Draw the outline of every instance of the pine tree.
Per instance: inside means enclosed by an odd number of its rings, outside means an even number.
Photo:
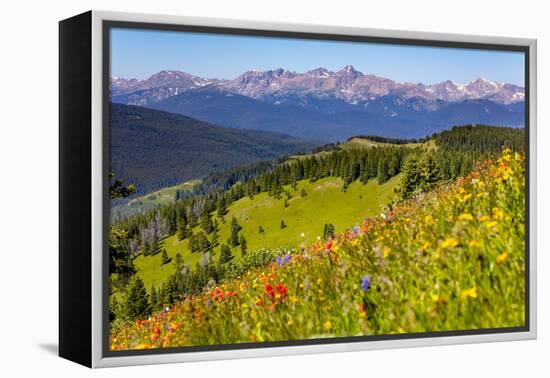
[[[280,228],[283,229],[287,227],[287,226],[284,220],[282,219],[281,218],[280,224]]]
[[[219,245],[219,234],[217,230],[215,229],[214,229],[212,234],[211,241],[212,242],[210,242],[213,248]]]
[[[151,309],[147,292],[141,279],[138,275],[134,275],[129,283],[125,297],[123,308],[124,317],[129,320],[133,320],[141,318],[144,318],[150,314]]]
[[[389,177],[387,160],[383,157],[379,160],[378,169],[377,177],[378,183],[378,184],[382,184],[388,181]]]
[[[301,197],[303,197],[307,196],[307,193],[305,189],[303,187],[301,190]]]
[[[187,223],[184,217],[178,217],[177,224],[177,236],[179,241],[186,239],[187,237],[188,232],[187,227]]]
[[[335,229],[333,224],[329,223],[324,225],[323,236],[324,240],[326,240],[334,238],[335,234]]]
[[[227,206],[226,201],[224,196],[222,195],[218,201],[217,206],[217,214],[219,218],[223,218],[223,216],[227,214]]]
[[[230,261],[233,257],[231,250],[228,245],[222,244],[221,247],[220,255],[219,260],[220,265]]]
[[[175,264],[176,270],[179,274],[180,273],[184,266],[184,261],[180,253],[178,252],[175,257],[174,264]]]
[[[259,234],[264,234],[265,231],[262,225],[259,225],[259,229],[258,230]]]
[[[233,217],[231,221],[231,232],[229,240],[229,244],[233,247],[239,245],[239,233],[242,227],[239,225],[235,217]]]
[[[212,250],[212,246],[206,235],[201,231],[199,231],[195,237],[198,248],[198,251],[204,253],[208,252]]]
[[[244,236],[241,233],[240,240],[241,256],[243,257],[246,255],[247,251],[247,242]]]
[[[283,202],[285,208],[287,208],[289,205],[288,199],[286,197],[284,200],[284,204]]]
[[[201,216],[201,228],[207,233],[205,234],[209,234],[213,231],[214,227],[212,220],[209,213],[205,210]]]
[[[169,262],[170,260],[165,249],[162,249],[161,253],[161,257],[162,265],[163,265]]]
[[[188,245],[191,252],[194,253],[200,252],[200,247],[197,241],[197,240],[196,236],[191,233],[191,234],[188,239],[189,241]]]

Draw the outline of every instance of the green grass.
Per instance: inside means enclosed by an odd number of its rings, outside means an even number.
[[[367,216],[377,215],[392,200],[399,177],[394,177],[382,186],[373,181],[364,185],[359,182],[352,183],[345,193],[341,191],[342,179],[333,177],[319,180],[313,183],[306,180],[299,181],[296,193],[287,187],[293,195],[289,201],[289,206],[285,208],[283,199],[278,200],[263,192],[251,199],[247,197],[239,200],[229,206],[224,223],[218,220],[220,227],[220,243],[226,243],[230,233],[230,222],[233,215],[243,228],[242,232],[247,240],[249,250],[261,248],[290,247],[314,242],[322,233],[325,222],[334,224],[336,231],[340,232],[362,222]],[[162,265],[160,254],[152,256],[139,256],[134,261],[138,274],[143,280],[148,290],[153,283],[157,286],[168,278],[174,271],[174,264],[170,263]],[[186,264],[193,268],[201,258],[201,254],[189,252],[187,239],[180,242],[174,234],[162,241],[161,248],[165,248],[169,257],[174,259],[177,253],[181,254]],[[236,247],[232,251],[236,258],[240,258],[240,248]],[[285,229],[280,228],[281,218],[288,225]],[[302,188],[306,190],[307,196],[301,197],[300,192]],[[219,245],[214,251],[216,260],[219,253]],[[258,233],[260,224],[265,230],[263,234]],[[194,233],[201,229],[196,226]]]
[[[196,185],[200,184],[201,180],[196,178],[196,180],[192,180],[173,186],[163,188],[157,191],[132,199],[126,204],[119,205],[114,207],[111,212],[114,217],[123,217],[155,208],[159,206],[174,203],[176,199],[176,191],[191,191]]]
[[[345,143],[341,144],[340,147],[342,149],[365,148],[378,147],[386,147],[397,146],[410,147],[412,148],[422,146],[422,143],[410,143],[398,145],[391,143],[386,143],[374,141],[367,138],[354,137]]]

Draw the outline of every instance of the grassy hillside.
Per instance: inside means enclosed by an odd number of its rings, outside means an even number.
[[[370,335],[513,327],[523,326],[525,321],[525,167],[523,155],[506,150],[500,160],[483,162],[468,176],[407,201],[382,215],[365,220],[357,229],[339,234],[333,241],[308,243],[305,249],[290,256],[286,263],[277,262],[249,272],[240,278],[226,281],[200,295],[188,297],[168,309],[154,314],[149,320],[121,321],[113,324],[110,342],[111,350],[118,350],[304,339],[324,337]],[[331,203],[327,201],[318,214],[329,210]]]
[[[378,147],[383,146],[396,146],[392,143],[386,143],[372,140],[372,139],[360,137],[354,137],[343,143],[339,146],[343,149],[360,148]],[[418,147],[422,146],[422,143],[407,143],[405,144],[401,144],[401,146],[408,147]]]
[[[220,223],[220,242],[224,244],[230,235],[230,220],[234,216],[243,228],[241,232],[246,238],[249,250],[263,248],[288,247],[311,243],[322,235],[324,223],[333,223],[337,232],[361,223],[366,217],[378,214],[392,198],[399,178],[395,177],[382,185],[378,185],[373,180],[365,185],[355,182],[350,185],[345,193],[341,191],[343,181],[338,178],[325,178],[312,183],[306,180],[299,181],[296,193],[287,187],[294,195],[288,202],[289,206],[285,208],[283,199],[278,200],[265,193],[261,193],[252,199],[245,197],[233,203],[225,217],[226,223]],[[175,270],[174,264],[162,264],[161,256],[159,254],[152,256],[139,256],[133,261],[148,290],[153,283],[157,286],[165,281]],[[169,257],[174,258],[179,251],[187,265],[193,268],[201,258],[201,253],[191,253],[188,248],[188,240],[178,241],[177,236],[173,235],[165,239],[161,244],[161,248],[165,248]],[[238,246],[232,251],[236,258],[240,258],[240,250]],[[288,225],[285,229],[280,228],[281,218]],[[302,188],[308,194],[304,197],[300,195]],[[258,233],[260,225],[265,230],[263,234]],[[215,249],[217,262],[220,247]],[[199,227],[195,227],[195,233],[199,231]]]
[[[115,219],[123,218],[129,215],[149,210],[159,206],[174,203],[176,200],[176,196],[177,192],[183,192],[190,191],[197,185],[201,183],[201,180],[190,180],[180,184],[163,188],[157,191],[132,199],[128,203],[115,206],[111,209],[111,216]]]

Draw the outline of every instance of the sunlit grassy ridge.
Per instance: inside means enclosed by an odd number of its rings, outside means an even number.
[[[220,224],[220,242],[225,244],[230,235],[230,220],[234,216],[243,228],[241,232],[246,238],[249,250],[264,248],[287,247],[296,246],[300,243],[313,243],[322,232],[324,223],[333,223],[336,229],[342,231],[362,222],[366,216],[377,215],[394,196],[394,190],[400,178],[396,176],[380,186],[374,180],[364,185],[358,181],[350,184],[345,193],[341,191],[343,181],[339,178],[330,177],[312,183],[307,180],[299,181],[295,192],[288,185],[284,188],[294,194],[288,202],[288,207],[284,207],[284,199],[277,199],[263,192],[252,199],[245,197],[230,205],[225,216],[226,222]],[[175,270],[175,264],[162,264],[160,253],[152,256],[138,256],[134,261],[138,274],[148,289],[153,285],[157,287],[166,281]],[[170,258],[175,258],[177,252],[181,254],[185,263],[193,269],[201,257],[201,253],[190,253],[188,240],[179,241],[175,234],[164,240],[161,244]],[[214,260],[216,261],[220,251],[220,246],[214,248]],[[240,258],[240,250],[237,246],[233,251],[236,258]],[[279,227],[282,218],[288,226],[283,229]],[[304,198],[300,193],[303,188],[307,194]],[[195,234],[201,229],[198,225],[194,230]],[[259,225],[265,230],[259,234]]]
[[[171,308],[155,314],[148,320],[114,323],[110,341],[113,350],[301,339],[307,338],[511,327],[524,325],[525,269],[525,180],[523,156],[506,150],[498,161],[482,163],[467,177],[398,205],[381,216],[370,218],[354,229],[338,235],[335,240],[305,245],[302,251],[257,270],[250,271],[240,278],[226,281],[200,295],[188,297]]]

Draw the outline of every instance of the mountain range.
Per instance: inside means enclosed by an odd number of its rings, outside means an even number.
[[[319,68],[303,73],[298,73],[280,68],[266,71],[256,70],[247,71],[232,80],[206,79],[179,71],[165,70],[143,80],[111,77],[111,102],[153,108],[181,114],[228,127],[282,132],[302,138],[333,141],[364,133],[395,137],[419,137],[442,130],[457,124],[480,123],[507,126],[524,126],[524,88],[513,84],[496,82],[481,78],[466,84],[459,84],[448,80],[437,84],[405,83],[369,74],[364,74],[349,65],[337,71]]]

